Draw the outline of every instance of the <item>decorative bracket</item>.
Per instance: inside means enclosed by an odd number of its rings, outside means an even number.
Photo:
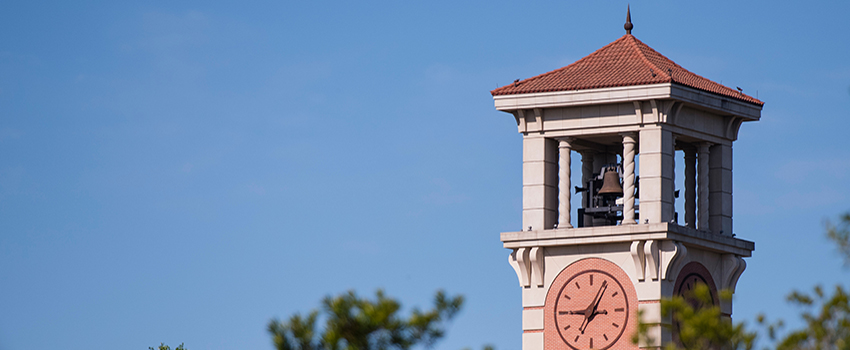
[[[644,241],[633,241],[631,245],[630,252],[634,262],[638,281],[644,281],[645,277],[645,273],[646,265],[644,249]]]
[[[669,251],[665,250],[663,257],[661,273],[661,279],[671,281],[671,282],[676,278],[672,274],[675,268],[683,262],[687,256],[687,248],[681,243],[673,241],[663,241],[664,245],[669,247]]]
[[[741,275],[746,268],[746,262],[740,257],[734,254],[724,254],[722,258],[722,263],[723,271],[721,285],[723,289],[727,289],[734,293],[736,288],[737,283]]]
[[[525,114],[525,110],[520,109],[516,111],[515,119],[516,117],[518,128],[518,132],[522,133],[526,133],[527,131],[527,123]]]
[[[635,109],[635,113],[637,118],[637,122],[641,124],[643,123],[642,105],[640,101],[633,101],[633,104]]]
[[[533,111],[534,111],[537,130],[538,131],[542,133],[544,131],[543,120],[543,112],[542,108],[534,108]]]
[[[643,282],[648,278],[651,280],[674,280],[672,274],[676,266],[680,265],[687,255],[687,248],[682,244],[678,242],[667,240],[660,241],[656,240],[648,240],[644,241],[633,241],[630,248],[630,252],[633,260],[638,281]]]
[[[532,283],[540,287],[544,287],[544,270],[545,266],[544,261],[544,247],[533,247],[530,251],[531,271],[531,275]]]
[[[544,247],[533,247],[531,248],[519,248],[514,250],[508,257],[508,262],[514,269],[517,274],[519,281],[520,287],[530,287],[532,284],[543,287],[544,283]]]
[[[649,278],[653,280],[657,280],[659,276],[659,252],[658,241],[654,240],[649,240],[644,244],[644,248],[647,264]]]

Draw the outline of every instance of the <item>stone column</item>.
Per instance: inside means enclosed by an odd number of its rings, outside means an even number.
[[[706,142],[701,142],[698,147],[698,202],[698,222],[697,229],[710,232],[709,223],[709,160],[709,151],[710,143]]]
[[[733,234],[732,225],[732,145],[716,144],[710,147],[709,178],[709,225],[713,233],[729,236]]]
[[[523,199],[522,230],[541,230],[554,228],[558,218],[558,145],[556,140],[535,135],[523,137]]]
[[[695,149],[691,147],[684,148],[684,181],[685,191],[684,196],[685,220],[687,227],[696,228],[696,153]]]
[[[561,138],[559,142],[559,205],[558,210],[559,214],[558,221],[558,228],[572,228],[571,222],[571,167],[571,155],[573,138]]]
[[[622,133],[623,141],[623,166],[624,178],[623,182],[624,204],[622,225],[635,224],[635,161],[635,133]]]
[[[673,172],[674,152],[671,132],[661,126],[646,126],[639,131],[640,184],[639,190],[640,206],[640,224],[648,223],[650,224],[670,222],[674,216]]]
[[[593,177],[595,152],[591,151],[584,151],[581,153],[582,157],[582,180],[581,187],[585,187],[592,177]],[[582,193],[582,202],[583,208],[588,208],[590,205],[591,196],[589,190]],[[592,216],[585,214],[583,219],[584,219],[584,227],[592,227]]]

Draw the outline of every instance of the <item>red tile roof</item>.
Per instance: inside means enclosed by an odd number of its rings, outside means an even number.
[[[532,93],[576,90],[664,83],[674,83],[752,103],[760,106],[764,104],[762,101],[688,71],[651,48],[630,34],[627,34],[587,56],[565,67],[492,90],[492,96]]]

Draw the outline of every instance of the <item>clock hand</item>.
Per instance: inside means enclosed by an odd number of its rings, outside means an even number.
[[[570,315],[583,315],[585,314],[585,310],[571,310],[569,311],[559,311],[558,314],[561,315],[569,314]]]
[[[589,324],[589,322],[593,320],[597,314],[601,314],[601,312],[597,312],[598,305],[601,301],[601,297],[607,289],[607,281],[603,281],[602,285],[598,291],[596,296],[585,312],[585,322],[583,322],[584,327],[585,328],[581,330],[582,334]],[[607,310],[604,310],[605,314],[607,314]]]
[[[585,317],[580,326],[579,329],[582,335],[584,332],[586,328],[589,323],[588,321],[589,321],[588,317]]]
[[[603,281],[602,285],[598,291],[596,296],[593,301],[588,308],[588,314],[592,315],[595,310],[597,309],[598,305],[601,300],[601,297],[606,289],[607,289],[607,281]]]

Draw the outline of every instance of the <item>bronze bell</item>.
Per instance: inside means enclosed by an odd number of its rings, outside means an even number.
[[[623,196],[623,190],[619,180],[619,175],[616,170],[608,169],[605,173],[603,179],[603,185],[597,194],[602,195],[614,195]]]

